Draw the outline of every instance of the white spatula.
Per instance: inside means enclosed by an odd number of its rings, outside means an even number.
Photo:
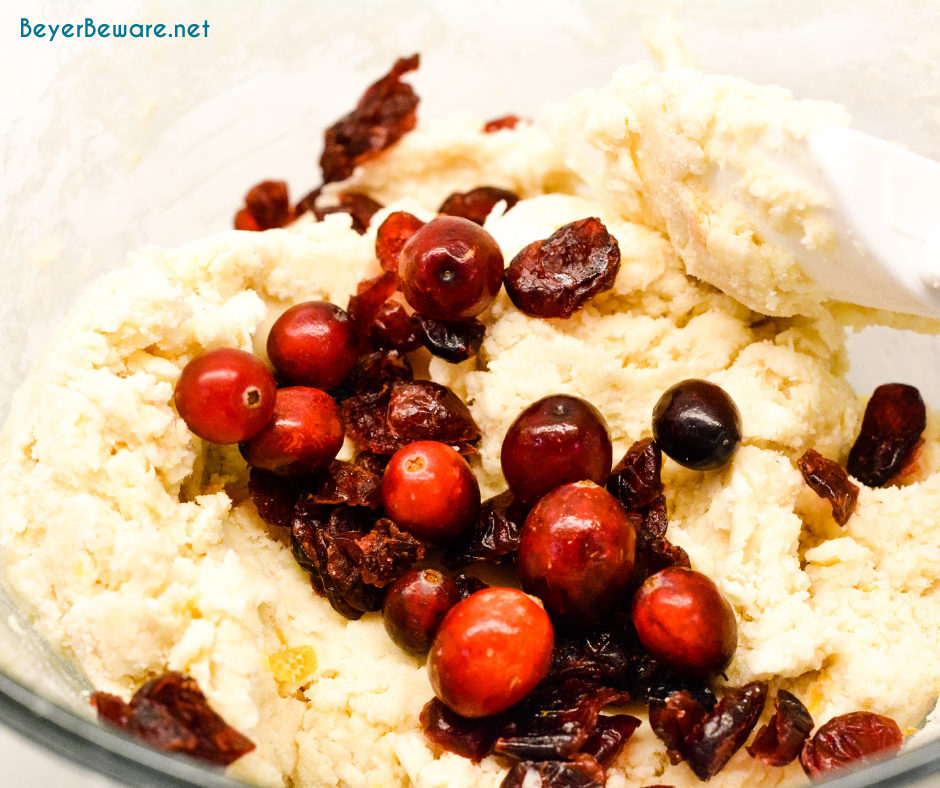
[[[848,128],[831,127],[809,135],[807,148],[832,201],[832,220],[840,243],[836,254],[810,255],[790,238],[787,244],[803,269],[834,300],[930,317],[940,317],[940,164],[892,144]]]

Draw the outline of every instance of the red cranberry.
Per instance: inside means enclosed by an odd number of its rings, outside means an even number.
[[[636,592],[632,607],[633,622],[640,640],[652,655],[679,673],[695,678],[705,679],[718,675],[729,665],[737,645],[737,625],[732,607],[723,597],[712,580],[703,574],[683,567],[668,567],[649,577]]]
[[[241,444],[240,449],[249,465],[281,475],[312,474],[326,468],[336,456],[343,444],[345,433],[339,407],[331,396],[319,389],[307,387],[290,387],[277,390],[273,417],[257,435]]]
[[[409,304],[421,314],[443,321],[468,320],[483,312],[495,299],[502,285],[504,266],[502,253],[494,238],[485,230],[471,221],[458,217],[442,216],[433,220],[417,231],[404,246],[400,256],[399,271],[402,281],[402,289]]]
[[[449,610],[463,597],[456,583],[433,569],[415,569],[409,571],[393,583],[386,592],[382,610],[383,621],[386,631],[393,642],[408,653],[426,654],[442,621]]]
[[[384,473],[382,491],[382,499],[387,515],[400,527],[419,539],[441,544],[457,539],[475,520],[480,511],[481,499],[479,484],[465,459],[449,445],[435,441],[418,441],[405,446],[393,455]]]
[[[604,486],[610,474],[612,463],[612,446],[606,422],[598,410],[584,399],[567,395],[551,395],[532,404],[517,417],[508,430],[502,445],[501,466],[509,488],[517,498],[532,504],[557,486],[582,480],[589,480]]]
[[[210,351],[190,361],[181,372],[175,391],[175,403],[179,414],[193,433],[205,440],[219,444],[239,443],[257,434],[270,419],[274,411],[276,388],[274,377],[262,361],[250,353],[234,348],[223,348]]]
[[[553,627],[547,613],[536,601],[519,590],[508,588],[490,588],[477,592],[455,605],[443,620],[430,650],[427,666],[431,685],[438,699],[462,717],[475,718],[496,714],[515,704],[531,691],[548,672],[554,643]]]
[[[558,487],[538,502],[525,521],[518,550],[518,566],[523,589],[539,597],[550,614],[567,625],[580,627],[594,625],[621,602],[630,582],[634,563],[635,525],[617,500],[605,490],[591,482],[579,482]]]
[[[272,327],[267,342],[267,352],[274,367],[294,385],[313,387],[328,391],[340,385],[351,373],[358,359],[358,339],[353,325],[345,311],[328,302],[305,302],[290,308],[279,317]]]
[[[696,470],[711,470],[726,464],[736,452],[741,443],[741,417],[736,405],[727,393],[717,385],[703,380],[689,379],[672,386],[662,396],[653,409],[652,424],[654,437],[661,450],[682,466]]]

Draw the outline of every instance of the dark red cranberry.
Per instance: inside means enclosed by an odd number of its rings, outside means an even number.
[[[346,379],[355,366],[358,356],[358,341],[355,330],[345,311],[328,302],[306,302],[290,308],[279,317],[272,327],[267,342],[267,350],[270,360],[277,370],[294,385],[318,388],[327,391],[334,389]]]
[[[522,531],[517,560],[523,590],[539,597],[552,617],[570,626],[586,627],[597,623],[621,602],[630,583],[634,564],[635,528],[641,523],[638,515],[629,515],[612,495],[592,482],[584,481],[558,487],[541,499],[528,516]]]
[[[800,756],[801,765],[808,776],[814,780],[826,778],[832,773],[848,767],[859,767],[867,760],[888,758],[899,751],[903,743],[903,736],[898,725],[890,718],[867,711],[859,711],[840,715],[831,719],[820,727],[812,738],[805,741]]]
[[[427,663],[428,676],[436,696],[448,707],[464,717],[475,718],[496,714],[517,703],[535,687],[548,672],[554,640],[552,624],[546,612],[535,600],[518,590],[510,588],[490,588],[475,593],[454,606],[444,619],[432,644]]]
[[[383,622],[388,635],[394,643],[407,652],[417,654],[427,653],[442,621],[447,613],[462,597],[457,584],[433,569],[415,569],[409,571],[393,583],[386,593],[382,610]]]
[[[393,350],[403,353],[411,352],[422,346],[423,342],[418,321],[415,317],[408,314],[402,305],[393,301],[386,301],[378,310],[369,331],[369,339],[371,346],[377,350]]]
[[[466,219],[457,217],[441,216],[426,224],[411,237],[402,249],[399,265],[403,291],[408,302],[419,313],[443,321],[470,320],[488,308],[499,292],[503,279],[503,255],[494,238],[483,228]]]
[[[502,444],[501,467],[510,489],[517,498],[531,504],[559,485],[588,479],[603,486],[610,475],[612,462],[612,446],[606,422],[598,410],[584,399],[567,395],[552,395],[536,402],[524,410],[511,425]]]
[[[420,539],[442,544],[456,540],[475,521],[480,511],[481,499],[479,485],[470,467],[460,454],[448,445],[435,441],[418,441],[405,446],[393,455],[384,473],[382,493],[383,504],[389,517],[403,529]]]
[[[260,359],[248,352],[233,348],[222,348],[210,351],[190,361],[181,372],[175,391],[175,403],[179,414],[193,433],[205,440],[219,444],[232,444],[246,440],[259,432],[271,418],[275,405],[276,385],[272,374]]]
[[[741,443],[741,418],[737,407],[728,394],[719,386],[703,380],[689,379],[672,386],[662,396],[653,409],[652,424],[654,437],[661,450],[678,463],[693,470],[711,470],[726,464],[736,452]]]
[[[651,654],[677,672],[691,677],[704,679],[716,676],[729,665],[737,645],[737,625],[733,610],[710,578],[696,571],[677,566],[666,568],[649,577],[636,592],[632,607],[632,618],[638,637]]]
[[[339,408],[332,396],[318,389],[306,387],[289,387],[277,390],[273,417],[259,433],[240,445],[241,453],[250,466],[282,475],[313,474],[328,467],[342,447],[345,435]]]

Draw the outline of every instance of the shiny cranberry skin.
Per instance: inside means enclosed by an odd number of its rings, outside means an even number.
[[[443,321],[459,321],[472,319],[488,308],[498,294],[503,281],[504,263],[502,253],[494,238],[483,228],[471,221],[459,217],[441,216],[426,224],[411,237],[402,249],[399,260],[399,270],[404,294],[409,304],[421,314]]]
[[[489,588],[477,592],[455,605],[443,620],[429,652],[427,667],[431,685],[437,697],[448,707],[463,717],[476,718],[496,714],[515,704],[531,691],[548,672],[554,641],[554,632],[549,616],[539,604],[521,591],[510,588]]]
[[[734,402],[722,388],[705,380],[689,379],[672,386],[662,396],[654,408],[652,419],[653,435],[660,449],[679,464],[694,470],[711,470],[726,464],[736,452],[741,443],[741,416]]]
[[[415,569],[409,571],[393,583],[386,592],[382,610],[383,623],[389,636],[394,643],[407,652],[415,654],[426,654],[442,621],[451,608],[461,600],[462,595],[456,583],[433,569]]]
[[[290,308],[279,317],[270,330],[267,342],[268,355],[276,370],[293,385],[312,387],[328,391],[338,387],[351,373],[358,359],[358,340],[354,326],[344,310],[329,302],[316,301],[302,303]]]
[[[205,440],[218,444],[233,444],[246,440],[259,432],[271,418],[275,405],[276,386],[274,377],[262,361],[250,353],[234,348],[222,348],[210,351],[190,361],[184,368],[177,382],[174,398],[178,413],[193,433]]]
[[[405,446],[393,455],[383,475],[382,501],[388,516],[401,528],[417,538],[439,544],[445,544],[458,538],[477,518],[481,504],[479,484],[465,459],[449,445],[435,441],[418,441]]]
[[[635,526],[621,504],[607,491],[590,481],[562,485],[544,496],[529,514],[523,527],[517,555],[518,567],[523,590],[540,598],[553,619],[570,627],[586,627],[597,623],[622,602],[630,583],[634,564]]]
[[[677,672],[693,678],[706,679],[718,675],[729,665],[737,645],[737,625],[732,607],[724,598],[713,581],[704,574],[682,567],[669,567],[654,574],[645,581],[635,594],[632,607],[633,622],[639,639],[651,654]]]
[[[612,465],[612,447],[606,421],[597,409],[584,399],[568,395],[552,395],[533,403],[518,416],[509,428],[502,444],[501,466],[509,488],[517,498],[531,505],[557,486],[588,479],[603,487],[609,477]]]
[[[311,474],[326,468],[336,456],[343,444],[345,432],[339,408],[334,398],[319,389],[299,386],[279,389],[276,396],[273,418],[256,436],[240,444],[241,453],[250,466],[282,475]]]

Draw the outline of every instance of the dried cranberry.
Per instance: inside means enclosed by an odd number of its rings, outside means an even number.
[[[515,115],[507,115],[488,121],[484,126],[484,133],[493,133],[500,130],[509,129],[514,129],[520,121],[519,117]]]
[[[465,717],[477,718],[496,714],[514,705],[532,690],[546,674],[550,663],[553,641],[553,630],[549,617],[538,603],[519,590],[508,588],[491,588],[477,592],[454,606],[442,622],[431,648],[427,664],[428,676],[435,694],[452,710]]]
[[[729,665],[737,645],[737,626],[733,610],[713,582],[706,575],[680,567],[669,567],[658,572],[646,580],[635,595],[632,607],[632,618],[639,638],[652,655],[679,673],[703,679],[718,675]]]
[[[503,717],[499,715],[472,719],[461,716],[447,707],[438,698],[434,698],[424,706],[420,715],[420,723],[427,737],[437,746],[473,761],[478,762],[488,755],[504,723]]]
[[[653,410],[652,423],[654,437],[661,450],[682,466],[695,470],[712,470],[729,462],[739,448],[741,440],[741,420],[739,411],[730,396],[719,386],[703,380],[689,379],[674,385],[663,394]]]
[[[354,460],[354,465],[362,470],[381,478],[390,458],[389,456],[377,454],[367,450],[357,454]]]
[[[487,231],[470,221],[456,217],[442,216],[431,221],[412,235],[401,250],[399,266],[403,292],[409,304],[420,314],[444,321],[459,321],[474,318],[488,308],[498,294],[503,281],[503,256],[498,244]]]
[[[502,444],[501,466],[510,490],[522,501],[533,504],[554,488],[567,483],[588,480],[600,485],[605,484],[610,473],[612,458],[612,449],[606,421],[597,409],[585,400],[569,395],[552,395],[539,400],[528,407],[517,417],[509,428]]]
[[[815,779],[849,766],[857,766],[870,759],[890,757],[899,751],[903,742],[903,737],[897,724],[888,717],[864,711],[858,711],[834,717],[820,727],[812,738],[804,743],[800,758],[804,770],[810,778]]]
[[[248,352],[232,348],[221,348],[209,351],[189,362],[181,373],[176,386],[174,400],[179,414],[191,431],[203,439],[218,444],[234,444],[252,437],[259,433],[271,418],[275,408],[276,386],[273,376],[261,360]]]
[[[799,756],[814,726],[811,715],[803,703],[792,694],[784,690],[779,690],[775,700],[775,711],[768,723],[759,730],[752,744],[747,747],[747,751],[752,757],[769,766],[786,766]]]
[[[452,193],[438,209],[439,214],[461,217],[483,226],[486,219],[499,202],[505,202],[507,212],[519,201],[519,197],[513,192],[508,190],[490,186],[483,186],[471,190],[465,193]]]
[[[479,485],[468,464],[456,451],[446,444],[434,441],[418,441],[408,445],[394,454],[385,471],[382,488],[382,501],[388,515],[403,528],[418,538],[440,544],[451,542],[459,538],[477,517],[480,509],[480,494]]]
[[[469,453],[469,447],[480,439],[480,431],[466,405],[447,387],[428,381],[400,381],[392,385],[388,407],[387,420],[390,430],[407,442],[430,440],[448,444],[462,453]]]
[[[433,355],[452,363],[459,363],[476,355],[481,348],[485,335],[485,326],[477,319],[459,322],[446,322],[416,314],[417,325],[423,343]]]
[[[469,528],[460,542],[452,546],[448,556],[448,562],[456,566],[478,561],[495,561],[515,553],[518,547],[522,528],[529,510],[528,507],[518,502],[511,492],[507,491],[483,502],[479,517]]]
[[[265,181],[252,188],[245,197],[245,207],[236,214],[234,225],[236,230],[261,231],[287,226],[295,217],[289,203],[287,184],[282,181]]]
[[[613,469],[607,483],[607,490],[617,498],[628,512],[638,512],[644,507],[652,503],[663,495],[664,489],[661,479],[662,458],[660,449],[651,437],[634,443],[623,458]]]
[[[312,480],[308,486],[308,497],[310,501],[323,504],[345,504],[357,506],[367,506],[374,509],[381,504],[381,475],[359,465],[347,462],[334,460],[327,469]]]
[[[525,521],[517,556],[520,579],[524,590],[539,597],[553,618],[570,626],[585,627],[595,624],[624,600],[633,568],[635,532],[641,518],[626,513],[614,497],[591,481],[563,485],[544,496],[532,510]]]
[[[712,711],[718,701],[715,695],[704,681],[679,674],[659,670],[648,684],[645,691],[645,697],[647,701],[651,705],[658,701],[665,702],[674,694],[685,691],[708,712]]]
[[[390,214],[377,229],[375,248],[377,258],[384,271],[398,272],[400,255],[403,248],[409,239],[427,223],[404,211],[397,211]]]
[[[302,485],[294,478],[280,476],[253,467],[250,472],[248,487],[250,497],[262,519],[269,524],[282,527],[290,527],[295,506],[302,493]]]
[[[354,393],[369,402],[374,402],[389,393],[391,385],[399,381],[409,381],[413,379],[413,371],[406,357],[396,351],[379,351],[363,357],[360,361],[355,374]]]
[[[455,583],[434,570],[428,569],[421,570],[415,569],[404,574],[390,586],[386,592],[382,610],[383,621],[386,631],[393,642],[408,653],[422,654],[428,651],[439,626],[445,615],[462,597],[459,589]]]
[[[808,449],[797,463],[805,481],[816,494],[830,502],[834,519],[840,526],[845,526],[855,509],[860,488],[851,482],[846,471],[835,462],[827,459],[814,449]]]
[[[420,542],[398,528],[397,524],[387,518],[380,518],[368,533],[348,532],[335,537],[328,559],[333,560],[333,546],[343,553],[344,560],[352,561],[363,583],[378,588],[384,588],[393,582],[424,556],[424,547]],[[328,568],[336,580],[342,584],[328,563]],[[370,606],[369,610],[378,609]]]
[[[293,385],[313,387],[328,391],[340,385],[355,368],[358,357],[358,343],[354,326],[344,310],[328,302],[314,301],[295,305],[284,312],[272,325],[267,341],[267,353],[276,370]]]
[[[320,160],[324,183],[343,180],[349,177],[357,165],[373,158],[396,142],[415,127],[418,98],[409,84],[400,82],[402,75],[419,68],[418,54],[397,60],[390,72],[368,88],[354,110],[326,130],[324,150]]]
[[[605,769],[610,767],[622,751],[632,733],[641,725],[641,720],[625,714],[598,717],[595,733],[582,745],[580,752],[592,756]]]
[[[184,753],[194,758],[219,766],[226,766],[255,749],[255,745],[244,736],[232,728],[209,707],[206,697],[192,678],[176,672],[168,672],[157,678],[150,680],[137,690],[129,704],[124,704],[120,699],[105,693],[93,693],[92,704],[99,710],[99,717],[129,734],[138,737],[151,747],[160,751]]]
[[[765,704],[767,689],[765,682],[752,682],[739,689],[731,690],[720,700],[712,711],[686,736],[682,746],[682,755],[692,770],[700,780],[707,781],[717,774],[734,754],[746,741],[761,715]]]
[[[402,305],[388,300],[378,310],[369,331],[369,342],[372,347],[380,350],[384,349],[393,350],[403,353],[411,352],[422,346],[423,342],[420,326],[416,318],[408,314]]]
[[[903,384],[884,384],[875,390],[866,408],[860,433],[850,452],[847,467],[848,472],[867,486],[876,488],[885,485],[903,466],[907,457],[917,444],[926,426],[926,408],[920,393],[915,387]]]
[[[344,430],[339,408],[331,397],[318,389],[298,386],[277,390],[273,416],[266,426],[252,438],[240,444],[241,453],[249,465],[282,475],[312,474],[329,466],[342,446],[344,439]]]
[[[684,741],[706,717],[709,712],[686,689],[671,694],[664,700],[651,700],[649,710],[649,722],[654,733],[666,744],[668,757],[673,765],[683,761]]]
[[[630,697],[628,693],[612,689],[588,680],[570,678],[560,682],[544,683],[531,692],[510,713],[511,718],[494,745],[494,752],[525,760],[564,760],[577,753],[594,733],[601,710],[608,705],[626,704]]]
[[[620,267],[620,251],[617,241],[597,218],[588,218],[565,225],[545,240],[534,242],[523,248],[511,262],[506,272],[506,290],[514,305],[526,315],[543,318],[568,318],[580,310],[595,296],[612,288]]]
[[[312,210],[318,221],[322,221],[326,215],[338,213],[345,213],[351,216],[352,222],[352,227],[358,234],[363,235],[367,230],[374,214],[382,209],[382,205],[366,195],[361,193],[343,192],[338,195],[338,204],[321,208],[316,206],[316,199],[319,189],[309,204],[303,200],[297,207],[298,216],[304,210]]]
[[[390,431],[387,420],[388,394],[374,401],[362,396],[353,396],[343,402],[341,410],[346,429],[346,434],[360,448],[379,454],[390,455],[407,443]]]
[[[357,294],[350,297],[347,309],[349,316],[355,327],[359,338],[359,348],[361,352],[369,352],[369,333],[381,308],[396,291],[400,283],[397,273],[387,271],[377,277],[361,282],[357,287]]]
[[[509,771],[499,788],[603,788],[606,782],[604,771],[593,759],[586,757],[575,762],[553,761],[536,762],[530,761],[519,761]]]

